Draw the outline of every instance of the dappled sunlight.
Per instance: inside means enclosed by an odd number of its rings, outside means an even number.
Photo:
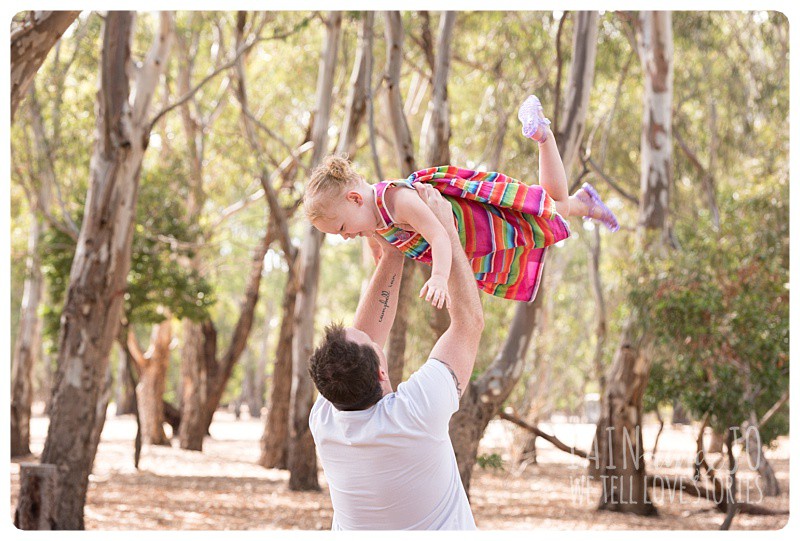
[[[137,426],[130,416],[116,417],[109,413],[90,482],[85,517],[87,530],[145,529],[192,530],[304,529],[329,530],[333,513],[324,476],[320,470],[321,492],[293,492],[287,489],[289,472],[256,466],[263,422],[245,417],[238,421],[230,413],[218,411],[210,430],[214,437],[206,437],[203,453],[162,446],[145,446],[138,471],[133,468],[133,440]],[[600,497],[600,486],[581,482],[586,462],[554,448],[550,443],[538,440],[538,463],[521,468],[510,462],[515,428],[505,421],[493,420],[487,428],[478,454],[497,453],[502,459],[502,469],[474,467],[470,503],[479,529],[492,529],[717,529],[724,517],[708,502],[689,496],[653,495],[661,516],[650,518],[594,510]],[[690,426],[666,427],[660,439],[656,463],[674,466],[653,468],[649,453],[658,426],[645,425],[644,436],[648,473],[690,475],[695,428]],[[767,452],[784,494],[776,498],[765,498],[762,504],[774,509],[788,509],[788,438],[780,438],[776,448]],[[539,426],[564,441],[586,451],[591,446],[594,424],[561,422]],[[733,529],[778,529],[786,523],[787,516],[768,517],[739,515],[734,523]],[[48,418],[38,415],[32,421],[32,450],[36,456],[42,451]],[[31,460],[12,460],[11,508],[13,513],[19,488],[19,463]]]

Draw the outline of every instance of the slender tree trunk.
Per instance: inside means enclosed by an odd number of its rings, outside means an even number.
[[[525,354],[528,348],[544,295],[539,295],[532,303],[519,303],[510,327],[508,336],[499,354],[483,374],[476,381],[470,381],[462,398],[459,409],[452,417],[450,423],[450,436],[458,463],[460,476],[465,489],[469,495],[472,471],[476,460],[479,442],[488,423],[493,418],[521,376],[525,363]]]
[[[116,404],[116,410],[115,415],[118,416],[135,413],[136,404],[134,399],[135,395],[135,388],[130,384],[131,378],[128,361],[128,353],[126,349],[121,347],[118,353],[117,373],[115,402]]]
[[[776,497],[780,495],[780,487],[775,472],[764,453],[764,446],[760,436],[758,420],[755,412],[752,412],[750,418],[747,422],[743,423],[742,430],[745,437],[743,447],[748,456],[746,464],[757,471],[763,484],[761,489],[764,496]]]
[[[450,434],[458,462],[462,481],[466,490],[469,491],[472,469],[474,465],[479,441],[488,423],[494,416],[521,376],[529,343],[537,325],[539,310],[547,289],[540,285],[540,293],[532,303],[518,303],[507,338],[500,353],[487,370],[476,381],[471,382],[461,401],[460,409],[451,419]],[[563,117],[577,126],[564,126],[564,133],[580,132],[585,123],[586,107],[573,114],[571,108],[578,107],[587,99],[577,94],[567,101]],[[573,63],[584,65],[586,58],[595,58],[596,40],[588,40],[585,33],[574,41]],[[571,137],[565,142],[559,142],[564,162],[565,169],[569,170],[578,154],[571,149],[570,144],[577,144],[580,138]],[[592,78],[582,82],[580,89],[588,95],[593,83]],[[593,70],[580,70],[572,69],[571,78],[579,73],[593,74]],[[543,284],[548,279],[545,274]]]
[[[657,453],[659,441],[663,431],[664,425],[664,419],[657,405],[654,412],[656,416],[659,423],[659,429],[657,433],[651,453],[651,460],[654,460]]]
[[[594,378],[598,381],[601,397],[605,390],[605,372],[603,364],[603,356],[605,348],[607,328],[605,302],[600,274],[601,237],[599,227],[594,228],[594,238],[591,242],[589,264],[589,273],[595,305],[595,332],[596,342],[593,355]]]
[[[90,470],[96,450],[91,438],[97,418],[97,405],[112,343],[117,335],[130,260],[130,252],[138,191],[139,173],[149,134],[148,111],[154,88],[166,63],[172,32],[172,15],[162,11],[160,30],[147,58],[137,73],[135,98],[132,104],[128,70],[131,66],[130,52],[134,15],[130,12],[109,11],[106,16],[100,74],[101,86],[98,92],[97,139],[91,163],[91,176],[84,216],[72,265],[60,330],[58,366],[51,418],[41,463],[58,465],[59,475],[56,498],[55,527],[61,529],[84,529],[83,513]]]
[[[171,316],[163,321],[153,326],[148,350],[140,355],[134,354],[134,358],[140,369],[139,379],[136,389],[137,403],[142,429],[142,443],[153,445],[170,445],[170,441],[167,437],[163,427],[165,419],[163,403],[163,397],[166,385],[166,375],[170,358],[170,343],[172,338],[171,325]],[[134,337],[133,342],[129,338],[129,350],[133,352],[137,349]],[[132,336],[131,330],[128,337]]]
[[[574,53],[571,65],[564,103],[561,112],[556,138],[562,150],[561,153],[568,180],[572,177],[584,132],[590,92],[584,85],[591,85],[594,79],[595,64],[597,47],[599,12],[593,11],[580,11],[575,13],[573,40],[572,44]]]
[[[607,376],[601,418],[596,431],[593,459],[590,463],[590,473],[602,481],[603,488],[599,508],[642,515],[657,514],[656,508],[647,495],[647,482],[641,433],[642,398],[646,388],[652,359],[651,352],[653,338],[637,325],[636,307],[632,307],[634,312],[625,325],[619,346]],[[645,76],[644,112],[641,148],[641,191],[637,237],[638,249],[658,255],[664,253],[668,244],[668,216],[672,153],[671,140],[672,82],[672,29],[670,12],[641,12],[637,29],[639,53]]]
[[[249,379],[248,391],[244,397],[244,401],[248,408],[249,415],[253,419],[261,419],[261,411],[264,405],[265,380],[266,376],[266,361],[269,349],[270,324],[272,308],[272,303],[268,303],[264,319],[264,337],[261,343],[260,351],[248,364],[247,376]]]
[[[649,229],[662,233],[662,245],[667,247],[669,201],[672,170],[672,117],[673,73],[673,49],[671,12],[641,12],[639,23],[639,53],[645,77],[644,115],[641,145],[641,191],[639,215],[640,219],[640,235]]]
[[[288,468],[290,472],[289,486],[290,490],[319,490],[315,447],[308,423],[308,418],[313,405],[314,389],[307,371],[307,363],[312,351],[316,294],[318,288],[321,239],[322,235],[315,233],[316,229],[311,225],[300,251],[299,272],[301,279],[297,296],[294,317],[295,333],[292,344],[292,370],[291,405],[289,423]]]
[[[289,417],[291,395],[292,373],[292,340],[294,332],[294,316],[297,293],[297,285],[295,281],[295,271],[291,267],[283,295],[282,308],[283,317],[281,323],[271,383],[270,404],[264,432],[261,441],[261,455],[258,463],[267,468],[288,469],[287,455],[288,451]]]
[[[30,454],[30,424],[33,387],[32,382],[32,372],[40,346],[40,321],[37,313],[42,293],[43,281],[38,252],[40,236],[44,227],[43,220],[38,216],[33,216],[28,242],[28,256],[26,262],[26,279],[24,285],[19,329],[16,340],[12,365],[11,415],[11,432],[10,447],[12,458]]]
[[[532,350],[532,370],[527,382],[523,405],[520,409],[524,414],[524,421],[533,426],[537,426],[542,418],[550,412],[552,397],[552,388],[554,384],[552,375],[553,365],[544,357],[545,349],[543,341],[535,339],[545,335],[550,327],[551,315],[553,311],[552,296],[548,296],[541,304],[541,310],[536,316]],[[516,431],[514,441],[514,453],[518,464],[537,463],[536,448],[537,433],[527,431]],[[559,283],[563,274],[564,258],[551,258],[542,280],[546,282]]]
[[[501,64],[498,64],[494,72],[498,80],[493,89],[495,104],[495,112],[499,119],[495,130],[490,139],[487,152],[486,165],[487,170],[492,171],[496,171],[500,170],[502,152],[511,114],[509,109],[504,106],[502,96],[505,91],[507,84],[502,78]]]
[[[21,27],[13,31],[11,35],[11,70],[10,74],[11,90],[11,113],[12,123],[17,108],[22,99],[26,94],[29,86],[51,49],[61,36],[77,17],[81,11],[34,11]]]
[[[289,270],[283,295],[281,324],[273,369],[269,410],[261,440],[261,453],[258,463],[267,468],[288,469],[288,456],[292,374],[292,340],[294,333],[296,296],[298,292],[297,273],[297,249],[293,246],[289,231],[288,220],[293,209],[282,207],[272,186],[273,175],[268,175],[266,166],[260,158],[261,181],[270,211],[269,239],[278,238]],[[256,135],[256,130],[249,107],[244,59],[240,58],[236,65],[237,82],[236,95],[242,106],[242,121],[246,137],[254,153],[259,157],[266,154]],[[298,166],[289,155],[277,172],[286,184],[292,179]],[[247,16],[246,12],[238,12],[237,17],[237,29],[236,38],[237,48],[243,42]],[[308,132],[304,138],[307,143],[311,136]]]
[[[293,357],[293,368],[291,394],[290,431],[288,464],[290,472],[289,486],[290,490],[319,490],[315,447],[308,423],[308,419],[314,398],[314,388],[307,369],[307,363],[312,351],[314,331],[314,319],[320,267],[320,250],[324,234],[308,223],[299,255],[299,287],[294,316],[295,330],[292,347]],[[330,12],[327,18],[324,50],[320,60],[316,97],[317,108],[312,135],[314,146],[311,162],[312,168],[320,163],[327,152],[329,124],[333,90],[333,82],[341,30],[342,16],[340,12]]]
[[[230,347],[218,362],[216,348],[216,330],[212,320],[184,323],[185,344],[182,353],[182,424],[179,429],[182,449],[200,450],[229,377],[245,346],[252,322],[260,278],[253,284],[253,266],[247,284],[241,312],[233,333]],[[178,87],[182,96],[191,96],[180,104],[181,120],[188,146],[189,179],[189,193],[187,209],[190,222],[198,220],[207,198],[203,186],[203,171],[205,143],[205,135],[218,115],[219,107],[215,108],[206,118],[200,115],[193,93],[211,79],[207,77],[196,86],[192,87],[193,52],[185,40],[179,40],[179,48],[183,60],[178,75]],[[263,257],[267,248],[263,244],[256,249],[253,258],[262,258],[254,263],[259,273],[263,266]],[[197,254],[186,264],[197,271],[201,268],[201,261]],[[248,47],[242,47],[237,50],[237,61]],[[216,48],[218,52],[224,49],[219,41]],[[200,393],[189,397],[188,393]],[[198,243],[204,239],[197,237]]]
[[[12,457],[30,455],[30,423],[33,388],[32,373],[41,349],[40,335],[41,323],[38,312],[44,290],[39,251],[40,237],[48,230],[44,217],[50,214],[51,188],[55,181],[55,173],[53,169],[40,106],[35,94],[35,87],[31,86],[29,108],[39,161],[42,165],[39,175],[39,191],[30,203],[32,218],[28,242],[28,255],[26,261],[26,278],[23,288],[20,322],[15,344],[12,367],[11,414],[11,437],[10,444]]]
[[[213,356],[209,358],[206,340],[212,321],[192,321],[187,318],[182,321],[183,333],[183,340],[181,352],[181,379],[182,383],[181,422],[179,429],[180,448],[188,450],[201,451],[207,428],[205,424],[207,403],[209,394],[209,369],[216,361],[216,347]],[[198,222],[207,197],[203,187],[203,163],[204,137],[200,119],[196,118],[192,110],[193,100],[189,100],[179,107],[180,118],[187,146],[187,162],[189,166],[189,174],[185,180],[188,184],[187,211],[187,220],[191,223]],[[191,91],[193,59],[186,38],[179,35],[176,44],[181,60],[177,76],[178,95],[185,96]],[[187,259],[184,264],[195,271],[200,271],[201,262],[199,254],[195,253],[191,259]],[[199,232],[194,241],[201,241]],[[213,332],[214,340],[217,332]]]
[[[359,37],[359,44],[350,81],[349,91],[346,104],[345,117],[337,146],[337,153],[345,153],[350,156],[354,156],[357,146],[357,137],[359,129],[366,115],[367,109],[367,98],[370,91],[373,34],[374,12],[362,12],[363,21]]]
[[[387,106],[391,126],[393,133],[398,164],[401,175],[406,177],[416,170],[413,143],[404,110],[400,87],[400,75],[402,64],[404,35],[400,11],[385,12],[385,30],[387,53],[387,64],[385,78],[387,89]],[[404,368],[409,306],[412,300],[413,274],[416,265],[406,264],[403,270],[395,320],[389,335],[386,347],[390,381],[395,388],[402,380]]]
[[[424,152],[425,162],[429,166],[450,164],[450,119],[447,86],[449,75],[451,42],[455,24],[456,12],[449,11],[443,13],[440,20],[439,33],[437,40],[438,47],[432,67],[433,93],[423,124],[421,140],[426,141],[426,147]],[[429,322],[436,336],[441,336],[450,324],[450,318],[447,310],[439,310],[429,306],[425,306],[430,315]],[[430,278],[432,268],[427,266],[421,267],[426,280]],[[400,383],[402,376],[402,370],[396,380],[392,380],[396,385]]]
[[[394,136],[396,152],[400,173],[406,177],[417,169],[415,161],[413,144],[407,120],[404,113],[400,84],[400,79],[403,56],[404,31],[400,12],[385,12],[385,28],[387,64],[385,76],[387,107],[390,123]]]
[[[433,71],[433,95],[424,119],[422,132],[427,145],[424,152],[426,163],[430,166],[450,164],[450,151],[449,147],[450,133],[449,110],[447,83],[449,77],[451,41],[455,24],[456,12],[448,11],[441,14],[438,38],[436,42],[438,47],[436,53]]]
[[[240,303],[240,314],[232,333],[230,345],[216,365],[217,370],[213,378],[209,378],[208,396],[204,411],[204,430],[208,431],[215,411],[219,405],[226,386],[235,365],[241,357],[246,347],[248,337],[252,328],[255,310],[259,297],[259,291],[265,257],[273,238],[273,233],[268,229],[254,253],[251,260],[250,269],[245,291]]]
[[[210,322],[202,323],[184,319],[182,323],[183,331],[183,343],[181,368],[182,394],[181,421],[179,427],[179,433],[180,449],[202,451],[203,441],[206,433],[203,421],[203,407],[208,392],[207,388],[208,380],[206,356],[208,343],[207,338],[209,329]],[[216,332],[213,332],[213,340],[216,341]]]

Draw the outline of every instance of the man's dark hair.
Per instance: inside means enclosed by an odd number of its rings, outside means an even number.
[[[319,392],[338,409],[349,411],[367,409],[379,401],[384,395],[378,377],[379,359],[374,349],[369,344],[359,344],[346,338],[344,327],[340,324],[331,324],[325,330],[325,336],[322,343],[311,356],[309,364],[309,372]]]

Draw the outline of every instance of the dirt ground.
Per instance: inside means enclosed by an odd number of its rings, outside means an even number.
[[[238,422],[231,413],[217,412],[202,453],[182,450],[177,447],[145,446],[138,471],[133,467],[133,442],[136,430],[135,420],[130,416],[116,417],[111,406],[90,480],[84,521],[87,530],[246,530],[280,529],[329,530],[333,511],[323,473],[320,468],[321,492],[294,493],[287,489],[288,472],[264,469],[256,464],[263,423],[244,415]],[[558,450],[540,439],[538,463],[514,468],[510,451],[515,427],[497,419],[491,423],[481,444],[480,454],[498,453],[503,459],[502,469],[476,467],[472,480],[471,504],[478,527],[485,530],[536,529],[580,530],[635,529],[718,529],[724,518],[711,503],[691,496],[655,490],[650,494],[659,511],[658,517],[648,518],[594,510],[600,494],[599,487],[587,483],[584,462]],[[654,462],[646,453],[648,474],[690,475],[696,427],[665,427]],[[766,453],[779,478],[782,494],[777,497],[761,497],[759,481],[744,465],[739,474],[739,494],[749,502],[784,511],[789,510],[789,438],[782,438],[777,448]],[[16,506],[19,488],[19,462],[37,461],[46,437],[48,419],[40,414],[31,421],[33,456],[11,461],[11,516]],[[587,450],[591,444],[594,425],[564,422],[540,427],[554,433],[566,443]],[[789,517],[738,515],[731,529],[779,529],[785,525]],[[655,438],[656,426],[644,427],[644,445],[649,451]]]

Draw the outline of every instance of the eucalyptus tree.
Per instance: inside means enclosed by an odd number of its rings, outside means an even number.
[[[19,152],[14,153],[14,170],[22,174],[20,180],[28,200],[32,222],[28,236],[28,252],[22,302],[20,308],[20,322],[17,332],[12,360],[11,455],[16,456],[29,454],[29,435],[30,412],[34,389],[33,373],[41,347],[42,323],[39,316],[40,304],[46,295],[41,253],[43,240],[49,227],[53,227],[65,232],[73,239],[77,239],[78,230],[62,197],[60,186],[61,161],[59,157],[64,154],[61,126],[64,114],[62,106],[66,79],[80,52],[82,40],[92,23],[79,21],[71,39],[75,44],[71,52],[58,41],[49,60],[50,66],[45,69],[39,85],[44,91],[37,91],[37,85],[31,82],[28,93],[26,112],[23,122],[32,134],[32,144],[26,145],[32,154],[25,157]],[[23,39],[18,37],[19,41],[11,48],[18,53],[22,43],[32,37]],[[52,25],[55,15],[38,15],[42,21],[48,20]],[[26,18],[26,24],[31,24],[35,17]],[[11,144],[18,148],[20,142],[15,141]],[[44,373],[50,374],[48,365]]]
[[[641,427],[644,395],[652,361],[653,336],[639,325],[640,307],[634,305],[632,314],[625,324],[618,348],[606,377],[606,389],[602,399],[601,418],[597,425],[593,455],[590,460],[590,473],[602,482],[600,509],[647,515],[658,513],[648,494]],[[642,11],[636,21],[637,47],[644,74],[644,91],[641,142],[641,190],[637,234],[638,247],[643,256],[666,257],[671,244],[668,218],[672,163],[672,134],[673,54],[672,18],[671,12],[656,12]]]
[[[264,257],[275,234],[267,232],[253,252],[239,307],[240,311],[233,327],[227,349],[218,356],[217,349],[217,328],[207,312],[198,317],[185,319],[181,368],[182,378],[182,408],[179,433],[181,447],[185,449],[200,450],[233,369],[244,351],[253,323],[264,262]],[[219,56],[212,60],[213,68],[197,82],[193,82],[193,56],[190,44],[182,41],[182,62],[179,68],[178,84],[180,96],[163,108],[153,121],[153,126],[171,111],[181,108],[181,124],[187,140],[190,166],[186,177],[187,183],[189,222],[197,223],[206,198],[203,181],[205,134],[220,114],[226,99],[228,79],[223,79],[205,112],[196,98],[199,91],[221,74],[234,67],[241,57],[262,39],[261,32],[269,19],[265,13],[255,24],[256,29],[231,52],[220,43],[210,49],[219,51]],[[194,252],[185,261],[188,268],[198,271],[198,255]],[[214,231],[205,236],[195,231],[194,245],[202,245]],[[197,41],[198,31],[193,31],[188,39]],[[218,28],[217,40],[222,40],[222,30]],[[221,217],[216,224],[221,223],[225,217]]]
[[[386,107],[394,142],[397,163],[401,177],[407,177],[417,169],[414,153],[414,146],[406,116],[404,112],[400,85],[403,56],[404,29],[401,13],[396,11],[384,12],[386,51],[386,66],[384,78],[386,89]],[[403,269],[397,310],[394,322],[387,341],[387,359],[390,380],[396,385],[402,381],[405,361],[406,338],[410,305],[413,299],[412,291],[413,283],[411,278],[416,265],[406,264]]]
[[[135,16],[130,12],[109,12],[106,17],[100,73],[101,86],[98,93],[97,138],[92,159],[90,186],[76,252],[72,265],[60,332],[57,375],[50,423],[41,463],[58,465],[58,474],[53,522],[56,528],[82,530],[88,478],[97,448],[91,437],[95,428],[96,406],[111,347],[118,331],[131,255],[130,251],[142,160],[148,144],[150,125],[150,102],[169,55],[172,33],[172,14],[161,12],[159,29],[149,52],[133,81],[134,93],[128,71]]]
[[[788,430],[788,273],[789,269],[788,190],[788,73],[785,17],[774,12],[708,13],[699,25],[696,14],[675,16],[675,51],[713,51],[694,62],[675,65],[675,115],[673,133],[676,145],[675,168],[676,207],[683,211],[674,228],[682,249],[666,261],[653,261],[644,280],[639,280],[631,287],[656,338],[653,366],[646,396],[650,406],[675,401],[719,435],[736,426],[743,447],[737,470],[758,472],[758,488],[765,497],[779,494],[780,485],[764,449]],[[705,472],[718,491],[724,482],[712,469]],[[754,35],[754,40],[740,40],[742,34]],[[713,452],[698,446],[698,455]],[[682,195],[686,203],[678,207]]]
[[[448,11],[441,14],[436,42],[438,46],[434,55],[432,39],[423,40],[426,45],[426,57],[434,59],[431,66],[432,94],[422,125],[420,141],[425,143],[422,151],[428,166],[450,164],[450,140],[451,136],[450,115],[450,104],[448,98],[448,81],[450,73],[452,39],[456,18],[456,12]],[[430,322],[435,333],[440,337],[449,326],[450,320],[448,311],[426,307],[431,313]],[[424,274],[426,280],[430,277],[431,267],[420,267]],[[402,372],[396,374],[397,380],[389,379],[398,383],[402,380]]]
[[[557,122],[553,127],[570,184],[575,184],[574,177],[580,154],[587,138],[585,130],[589,113],[589,100],[595,81],[595,69],[597,62],[598,32],[600,25],[599,12],[569,12],[562,15],[556,40],[560,39],[562,25],[567,17],[574,18],[572,42],[573,57],[570,63],[565,96],[556,114]],[[528,423],[535,426],[547,401],[546,389],[550,382],[553,366],[543,364],[541,350],[536,353],[534,370],[527,384],[524,413]],[[535,459],[536,433],[525,432],[517,443],[519,458],[525,460],[530,455]],[[563,272],[563,253],[557,252],[549,255],[548,270],[542,280],[557,281]],[[550,306],[543,302],[536,323],[537,330],[544,335],[545,321],[549,320]],[[598,286],[595,282],[594,293],[599,293]],[[561,95],[560,81],[556,94]],[[599,228],[594,230],[599,240]],[[549,294],[551,290],[542,290]],[[554,267],[560,272],[553,272]],[[561,65],[556,68],[561,71]]]
[[[261,192],[266,200],[270,215],[268,230],[270,242],[274,239],[278,241],[288,268],[288,274],[283,293],[282,306],[282,319],[279,331],[271,382],[270,405],[260,444],[261,452],[258,463],[264,467],[287,469],[287,461],[292,372],[292,338],[294,331],[294,310],[298,288],[297,276],[298,268],[297,250],[292,241],[289,221],[298,207],[299,198],[288,204],[281,202],[274,184],[276,180],[280,180],[280,191],[285,191],[303,165],[299,160],[313,145],[309,144],[309,129],[304,135],[302,142],[296,150],[292,148],[270,128],[259,119],[251,109],[251,103],[245,57],[240,57],[235,66],[236,79],[235,94],[241,108],[241,123],[249,146],[254,157],[255,167],[262,186]],[[268,161],[277,162],[259,135],[263,132],[281,142],[281,151],[289,154],[273,173],[269,173]],[[247,13],[241,11],[237,13],[236,36],[237,46],[245,41]],[[305,19],[294,28],[298,30],[305,27],[309,19]]]
[[[496,358],[482,374],[470,382],[461,400],[460,407],[451,420],[450,435],[459,465],[460,475],[465,488],[469,492],[472,470],[477,457],[478,445],[486,427],[507,398],[522,375],[526,352],[537,324],[538,314],[547,289],[540,289],[540,293],[532,303],[518,303],[506,338]],[[575,134],[565,142],[559,142],[561,154],[565,157],[565,169],[569,170],[577,155],[571,148],[571,144],[576,144],[582,140],[581,133],[586,119],[588,95],[592,87],[594,72],[593,63],[596,56],[597,40],[590,37],[597,34],[590,29],[598,24],[598,12],[580,12],[576,14],[578,20],[573,36],[573,56],[568,87],[576,89],[570,93],[571,99],[564,103],[565,108],[560,118],[567,120],[560,125],[559,132]]]
[[[33,391],[32,373],[40,348],[41,323],[38,314],[39,306],[43,291],[44,280],[41,268],[40,241],[46,227],[42,214],[48,214],[51,203],[51,194],[54,177],[51,167],[44,167],[46,174],[41,175],[38,193],[32,196],[30,201],[33,212],[32,222],[28,237],[28,255],[26,259],[26,276],[22,301],[20,309],[21,317],[12,360],[11,425],[10,449],[12,457],[30,455],[30,422]],[[44,145],[44,131],[40,107],[35,95],[35,88],[31,87],[29,102],[30,115],[37,141]],[[51,164],[46,157],[42,156],[42,163]]]
[[[292,344],[292,379],[288,465],[290,473],[289,486],[290,490],[319,490],[315,447],[308,423],[308,419],[313,403],[314,387],[307,369],[307,362],[311,355],[313,344],[314,326],[320,267],[320,249],[325,235],[309,223],[305,225],[304,239],[298,254],[299,262],[298,282],[299,286],[294,315],[295,329]],[[333,82],[341,31],[342,12],[330,12],[325,20],[326,29],[323,52],[320,59],[316,95],[316,109],[312,134],[313,150],[310,164],[312,168],[321,163],[328,150],[328,134],[333,92]]]

